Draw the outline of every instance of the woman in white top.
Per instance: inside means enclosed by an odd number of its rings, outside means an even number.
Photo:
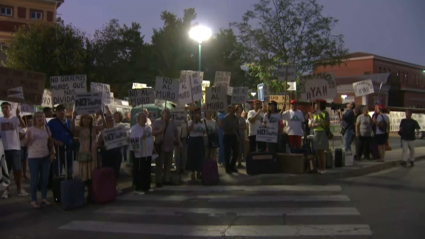
[[[204,135],[206,131],[205,125],[201,118],[201,111],[198,107],[194,111],[194,115],[193,120],[189,121],[188,124],[189,139],[188,140],[188,155],[186,168],[188,171],[192,171],[191,178],[194,181],[201,179],[201,170],[203,163],[205,154],[204,151]],[[195,176],[195,172],[197,172],[196,178]]]
[[[31,177],[30,185],[31,201],[31,205],[35,208],[41,208],[37,201],[37,191],[39,179],[40,179],[41,183],[42,204],[48,205],[52,204],[47,199],[47,191],[48,177],[50,170],[50,161],[55,158],[55,150],[50,137],[51,133],[46,125],[45,117],[43,112],[38,112],[34,114],[34,125],[27,130],[26,137],[24,143],[28,148],[28,161]]]
[[[270,101],[267,113],[265,114],[263,122],[263,125],[267,127],[272,127],[277,129],[277,143],[267,143],[267,151],[269,152],[276,153],[278,150],[278,144],[281,143],[281,137],[279,133],[278,132],[279,126],[279,122],[282,121],[282,112],[279,112],[277,108],[277,102],[275,101]]]
[[[136,122],[139,122],[133,126],[130,130],[130,150],[133,155],[134,160],[133,163],[133,180],[136,194],[143,195],[148,192],[154,191],[150,188],[151,182],[151,167],[152,157],[154,146],[152,135],[152,130],[151,126],[147,125],[146,120],[147,118],[145,114],[141,113],[137,115]]]

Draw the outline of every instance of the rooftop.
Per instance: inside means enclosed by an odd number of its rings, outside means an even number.
[[[423,70],[425,70],[425,66],[407,62],[399,60],[381,56],[375,54],[363,52],[355,52],[347,55],[347,59],[354,60],[356,60],[356,58],[361,58],[365,59],[369,58],[376,59],[384,61],[396,63],[402,65],[411,66],[409,67],[419,68]]]

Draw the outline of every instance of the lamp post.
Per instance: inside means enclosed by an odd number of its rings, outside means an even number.
[[[342,100],[343,98],[343,103],[345,103],[345,101],[348,96],[349,95],[341,95]]]
[[[193,39],[197,41],[199,44],[199,51],[198,70],[201,71],[201,46],[203,41],[208,40],[212,35],[212,30],[204,26],[199,25],[194,27],[189,31],[189,36]]]

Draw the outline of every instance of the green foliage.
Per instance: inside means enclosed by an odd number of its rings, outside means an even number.
[[[325,66],[330,65],[334,65],[342,63],[348,51],[344,46],[343,35],[333,35],[331,31],[337,22],[337,20],[331,17],[326,17],[322,15],[323,6],[319,5],[315,0],[300,1],[288,0],[261,0],[254,5],[254,9],[246,12],[243,17],[241,22],[231,24],[240,31],[239,39],[243,45],[243,59],[250,64],[250,75],[257,78],[257,82],[262,81],[269,83],[272,91],[278,92],[284,89],[282,82],[273,82],[277,77],[277,68],[281,65],[292,63],[297,64],[297,71],[300,75],[313,72],[315,66],[321,65]]]

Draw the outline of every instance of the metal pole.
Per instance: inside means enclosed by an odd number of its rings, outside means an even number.
[[[201,71],[201,48],[202,42],[199,42],[199,53],[198,60],[199,58],[198,63],[198,71]]]

